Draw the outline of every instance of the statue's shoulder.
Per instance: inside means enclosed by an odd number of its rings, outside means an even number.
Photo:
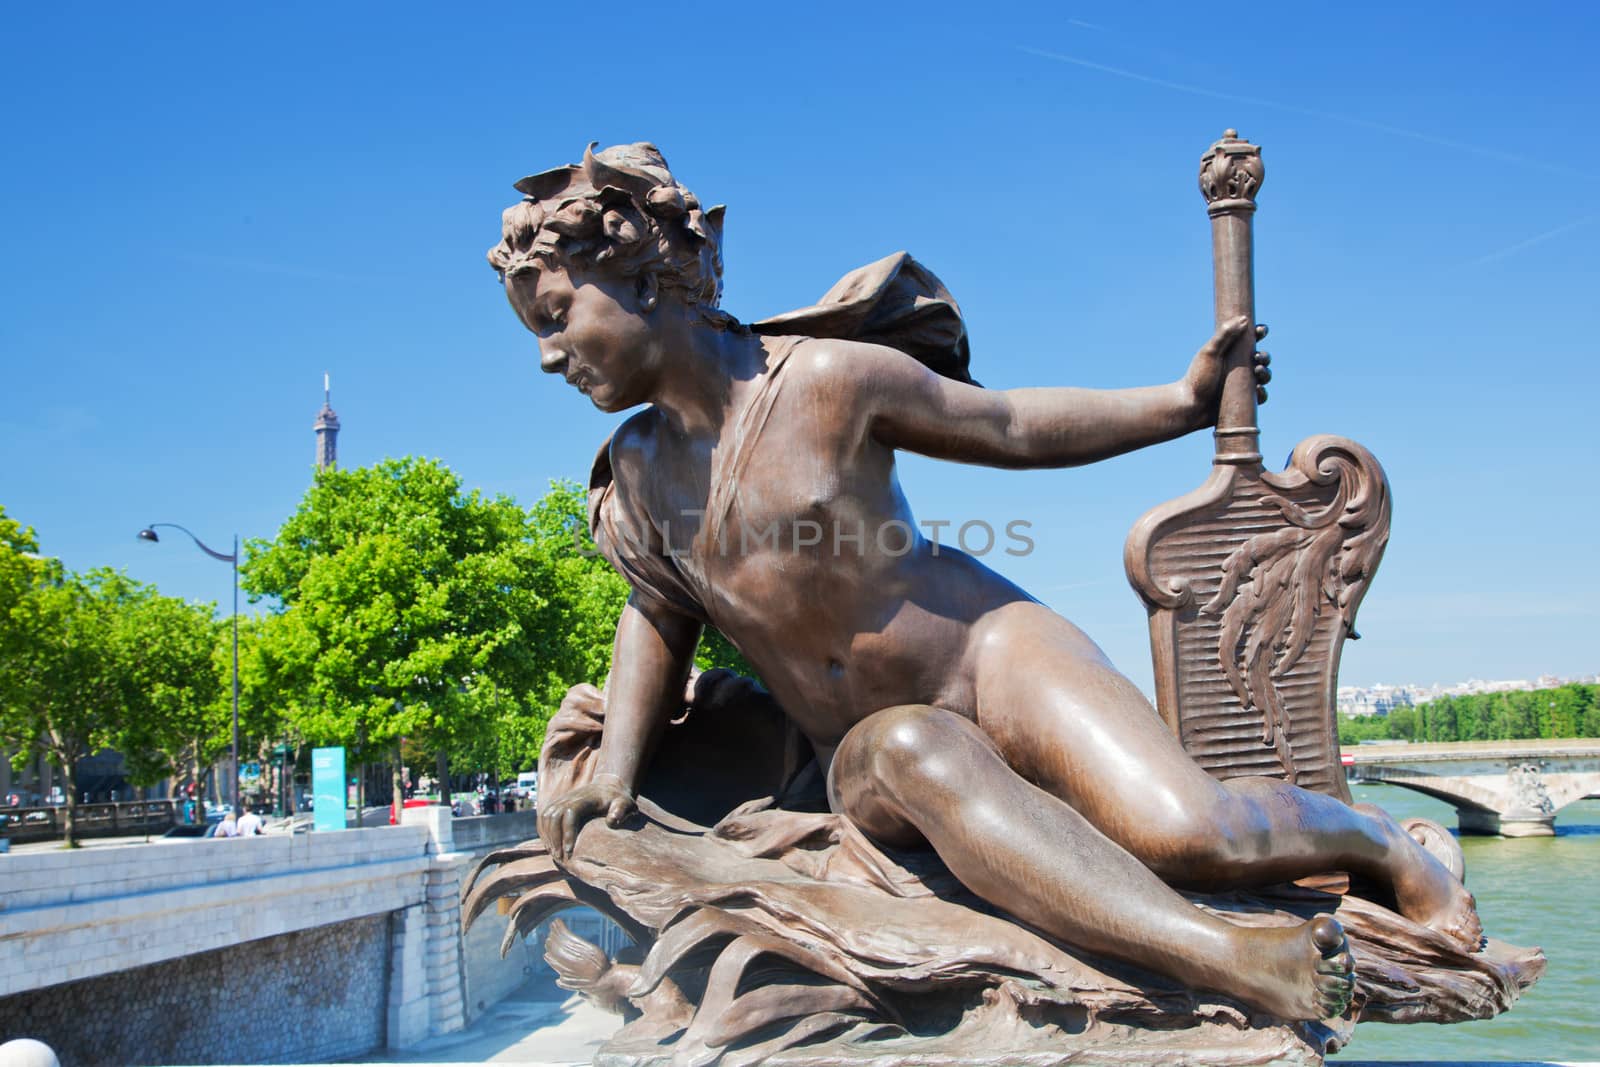
[[[619,481],[624,495],[643,478],[654,450],[660,415],[654,407],[648,407],[627,418],[600,446],[592,463],[588,485],[589,524],[592,532],[596,530],[605,509],[614,507]]]
[[[875,380],[885,362],[901,361],[910,364],[916,360],[900,349],[873,340],[834,338],[803,338],[794,347],[788,361],[790,378],[831,385],[856,381],[869,383]]]
[[[613,433],[608,442],[609,459],[614,471],[621,471],[625,477],[642,475],[642,465],[647,463],[654,457],[661,419],[659,411],[653,406],[649,406],[628,417]]]
[[[706,622],[706,612],[663,541],[661,529],[651,519],[646,504],[645,481],[649,476],[649,461],[660,424],[660,415],[651,407],[628,418],[600,448],[592,465],[588,489],[588,525],[598,550],[636,591],[672,611]]]

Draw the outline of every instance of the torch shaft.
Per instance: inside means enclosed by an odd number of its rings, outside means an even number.
[[[1260,465],[1257,423],[1253,358],[1255,336],[1252,222],[1256,206],[1255,197],[1264,177],[1259,147],[1239,138],[1234,130],[1230,130],[1201,157],[1200,186],[1212,223],[1214,303],[1218,327],[1243,315],[1251,324],[1228,353],[1215,437],[1217,464]]]
[[[1217,462],[1248,463],[1260,461],[1257,423],[1256,388],[1253,363],[1255,318],[1253,272],[1252,211],[1222,212],[1212,216],[1214,300],[1216,325],[1220,326],[1244,315],[1251,325],[1231,349],[1225,362],[1225,374],[1215,433]]]

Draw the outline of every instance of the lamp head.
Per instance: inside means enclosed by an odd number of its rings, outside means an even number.
[[[155,531],[151,528],[147,527],[139,531],[137,535],[138,539],[159,543],[159,538]]]

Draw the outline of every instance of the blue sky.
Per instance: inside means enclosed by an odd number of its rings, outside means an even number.
[[[1277,377],[1262,417],[1264,453],[1277,459],[1311,433],[1336,432],[1365,443],[1388,468],[1396,500],[1392,542],[1343,663],[1346,683],[1446,681],[1600,670],[1595,423],[1600,199],[1599,11],[1583,4],[1259,7],[1229,18],[1208,6],[1016,5],[595,5],[587,7],[362,5],[10,7],[0,19],[6,229],[0,266],[1,502],[73,568],[112,564],[175,595],[227,600],[227,570],[182,544],[140,545],[132,534],[147,521],[179,521],[212,542],[272,534],[308,484],[323,371],[332,372],[346,466],[411,453],[442,458],[474,486],[532,501],[552,478],[579,478],[613,421],[536,366],[535,347],[507,309],[483,257],[519,176],[576,159],[587,142],[653,140],[703,201],[728,203],[726,307],[753,319],[812,302],[844,271],[905,247],[940,274],[967,312],[977,375],[987,386],[1145,384],[1175,378],[1211,331],[1208,223],[1193,179],[1199,154],[1228,125],[1264,146],[1267,174],[1257,219],[1258,303]],[[1202,434],[1086,470],[1007,473],[908,460],[902,478],[921,517],[1032,522],[1035,553],[990,561],[1088,630],[1139,685],[1150,688],[1145,619],[1121,572],[1122,539],[1141,512],[1202,482],[1212,446]]]

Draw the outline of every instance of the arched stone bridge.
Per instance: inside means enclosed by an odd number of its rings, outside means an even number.
[[[1457,808],[1460,832],[1522,836],[1553,835],[1556,812],[1574,801],[1600,793],[1600,739],[1569,739],[1565,740],[1489,741],[1446,743],[1357,745],[1345,750],[1350,782],[1383,782],[1409,788],[1451,803]]]

